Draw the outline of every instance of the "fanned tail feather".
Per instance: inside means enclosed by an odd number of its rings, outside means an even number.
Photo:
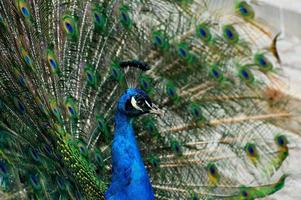
[[[117,99],[130,82],[126,77],[131,75],[131,69],[124,73],[123,62],[133,60],[141,60],[152,68],[138,77],[138,86],[148,93],[165,112],[163,117],[146,116],[134,122],[142,155],[150,175],[157,199],[252,199],[265,197],[283,188],[286,175],[275,181],[279,170],[288,155],[289,143],[282,130],[274,125],[277,121],[293,117],[285,107],[289,100],[282,96],[270,99],[269,91],[278,89],[279,85],[277,81],[281,74],[280,61],[276,46],[278,35],[274,38],[268,28],[258,22],[252,6],[245,1],[226,3],[229,1],[155,0],[113,1],[78,0],[16,0],[0,2],[0,66],[0,191],[5,193],[5,198],[29,199],[103,199],[112,171],[110,146],[112,142],[113,116]],[[271,49],[266,48],[272,43]]]

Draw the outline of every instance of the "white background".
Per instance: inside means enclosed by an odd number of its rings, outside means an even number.
[[[290,83],[289,89],[285,91],[290,94],[301,99],[301,0],[262,0],[260,1],[254,0],[250,2],[258,4],[255,7],[258,17],[261,17],[274,27],[277,30],[282,32],[283,34],[278,44],[279,51],[283,64],[284,73],[288,76]],[[274,200],[301,200],[301,137],[296,135],[290,134],[294,138],[291,142],[294,147],[296,148],[290,151],[290,156],[285,166],[283,166],[283,171],[289,173],[290,177],[288,178],[284,189],[265,199]],[[301,129],[299,134],[301,136]]]

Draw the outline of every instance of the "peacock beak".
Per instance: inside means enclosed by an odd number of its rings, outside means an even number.
[[[155,114],[162,117],[164,114],[163,110],[159,109],[159,108],[156,104],[152,103],[152,106],[150,108],[149,113],[154,114]]]

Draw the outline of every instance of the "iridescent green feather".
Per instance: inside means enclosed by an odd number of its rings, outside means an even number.
[[[235,195],[228,199],[235,200],[252,200],[258,198],[262,198],[272,194],[278,191],[284,187],[286,177],[288,176],[284,175],[278,180],[278,182],[277,183],[269,185],[264,186],[252,187],[241,186],[240,190],[240,194]]]
[[[213,38],[212,34],[210,30],[209,24],[205,23],[203,23],[199,24],[196,28],[196,34],[203,42],[207,44],[211,42]]]
[[[166,93],[171,100],[176,101],[178,99],[177,90],[176,86],[175,85],[172,81],[168,81],[166,85],[166,90],[165,88]]]
[[[47,51],[47,58],[48,64],[50,68],[52,73],[56,75],[61,75],[61,72],[60,65],[59,65],[57,57],[54,52],[51,48],[48,48]]]
[[[169,41],[167,37],[164,33],[163,31],[153,31],[152,34],[152,42],[154,45],[155,46],[163,50],[167,50],[169,47]]]
[[[206,167],[209,183],[214,186],[216,186],[220,180],[221,177],[220,176],[218,169],[214,163],[209,163]]]
[[[188,109],[190,113],[193,117],[196,122],[196,123],[200,124],[205,122],[205,119],[202,113],[201,106],[197,103],[193,102],[195,103],[191,103],[188,108]]]
[[[62,23],[63,29],[67,37],[72,40],[76,40],[78,37],[78,24],[77,20],[74,16],[67,14],[62,17]]]
[[[219,82],[223,81],[224,80],[224,76],[222,71],[221,70],[219,65],[217,64],[215,64],[211,66],[210,69],[209,73],[212,78]]]
[[[242,80],[246,83],[248,84],[252,84],[254,82],[255,78],[250,68],[250,65],[243,65],[245,66],[241,66],[239,69],[239,76],[241,79]]]
[[[24,62],[27,67],[28,68],[25,70],[30,71],[36,70],[34,68],[32,59],[30,55],[27,50],[23,47],[21,47],[21,54]]]
[[[78,117],[78,112],[76,103],[74,99],[75,98],[69,97],[68,96],[65,100],[65,106],[66,112],[70,118],[73,118],[71,119],[76,120]]]
[[[104,141],[109,142],[110,137],[110,133],[108,125],[104,117],[105,116],[99,115],[96,116],[97,124],[97,131],[100,131],[101,133],[102,138],[103,136]]]
[[[190,53],[189,49],[188,44],[184,43],[182,43],[178,45],[177,48],[177,52],[180,59],[182,59],[188,63],[192,63],[193,59],[193,55]]]
[[[98,81],[100,77],[98,75],[95,71],[94,67],[92,65],[88,64],[87,64],[84,69],[86,77],[85,76],[86,80],[86,81],[88,85],[95,89],[97,87]]]
[[[171,148],[175,155],[180,156],[182,156],[182,152],[183,153],[181,144],[176,140],[172,140],[170,143]]]
[[[270,72],[272,69],[273,71],[273,65],[267,57],[262,53],[257,53],[256,55],[255,53],[254,60],[255,64],[259,67],[259,70],[265,73]]]
[[[141,75],[143,76],[140,76],[139,80],[139,84],[142,89],[149,94],[151,94],[152,93],[154,88],[153,83],[153,81],[151,77],[145,75]]]
[[[223,36],[228,43],[233,45],[238,43],[240,38],[239,34],[238,33],[234,27],[235,26],[228,24],[230,25],[227,25],[223,26]]]
[[[58,121],[58,122],[62,124],[63,123],[62,114],[59,107],[58,107],[57,103],[53,98],[51,101],[50,99],[49,105],[50,103],[50,108],[52,112]]]
[[[31,17],[31,11],[27,0],[17,0],[17,6],[20,13],[26,20],[29,20]]]
[[[92,9],[93,19],[96,31],[99,32],[103,32],[105,30],[107,21],[107,17],[104,13],[104,9],[97,5],[94,5]]]
[[[132,20],[130,16],[130,8],[126,5],[124,5],[120,7],[119,12],[119,20],[123,27],[127,29],[131,29],[132,25]]]
[[[257,149],[255,144],[251,143],[247,143],[244,148],[244,149],[246,153],[246,154],[251,161],[255,164],[257,164],[258,160],[259,162],[260,156]]]
[[[249,20],[254,19],[255,15],[255,12],[251,5],[249,4],[245,1],[240,1],[242,2],[237,3],[236,7],[236,11],[238,15],[242,16],[244,19]]]

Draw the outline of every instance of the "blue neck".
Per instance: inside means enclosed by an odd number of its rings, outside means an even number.
[[[148,175],[146,170],[137,145],[132,124],[132,119],[128,117],[124,114],[118,111],[115,114],[115,130],[113,143],[112,148],[112,158],[113,162],[112,165],[113,171],[112,178],[112,182],[106,195],[106,199],[132,199],[134,195],[138,199],[153,200],[154,196]]]
[[[139,149],[137,145],[133,128],[132,123],[132,119],[128,117],[124,114],[118,111],[115,114],[115,128],[114,139],[113,144],[119,144],[118,149],[113,149],[117,152],[122,153],[115,156],[113,154],[113,164],[115,164],[115,166],[122,165],[123,165],[125,161],[135,162],[139,161],[139,164],[143,166],[144,169],[144,165],[142,160]],[[120,145],[119,143],[122,141]]]
[[[124,114],[119,111],[116,111],[115,116],[115,132],[114,137],[122,135],[125,136],[130,136],[134,137],[134,132],[132,126],[132,119],[128,117]],[[125,131],[124,132],[125,128],[129,128],[130,130]]]

